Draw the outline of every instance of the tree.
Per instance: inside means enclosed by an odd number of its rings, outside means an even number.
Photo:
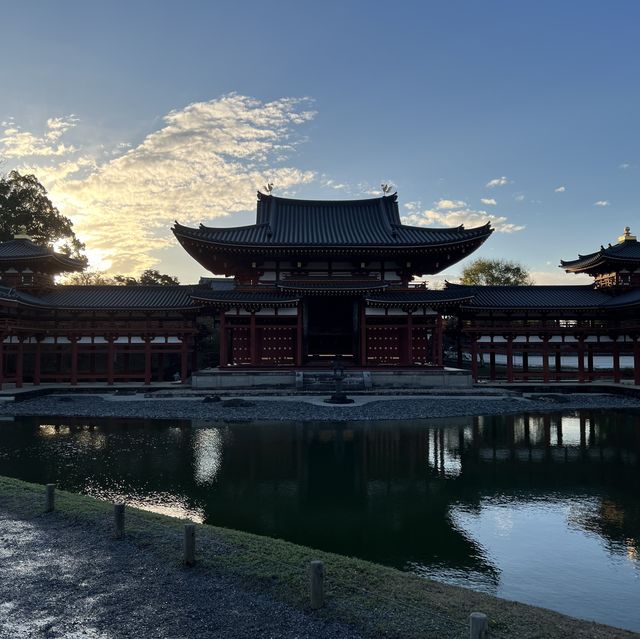
[[[152,269],[147,269],[137,278],[128,276],[116,275],[114,279],[116,283],[128,286],[137,286],[142,285],[146,286],[151,285],[171,286],[180,284],[178,278],[170,275],[160,273],[158,270]]]
[[[157,285],[168,286],[180,284],[178,278],[169,275],[163,274],[156,270],[152,269],[147,269],[138,278],[130,276],[117,275],[113,276],[104,271],[100,271],[96,270],[70,274],[65,277],[63,281],[64,284],[80,285],[105,285],[136,286]]]
[[[514,261],[499,259],[489,259],[479,258],[470,263],[463,269],[461,279],[461,284],[476,285],[531,285],[534,283],[527,269],[521,264]]]
[[[17,171],[12,171],[6,176],[0,176],[0,242],[11,240],[17,234],[26,231],[36,244],[47,246],[57,244],[57,250],[71,257],[81,260],[86,264],[86,258],[83,253],[85,246],[76,236],[73,230],[73,224],[70,219],[61,214],[48,197],[46,190],[35,175],[22,175]]]

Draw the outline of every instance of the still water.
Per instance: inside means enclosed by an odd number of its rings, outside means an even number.
[[[0,422],[0,473],[38,483],[55,482],[62,488],[200,521],[281,538],[309,546],[368,559],[420,575],[630,629],[640,630],[640,415],[629,412],[590,412],[364,423],[224,423],[119,419],[22,418]]]

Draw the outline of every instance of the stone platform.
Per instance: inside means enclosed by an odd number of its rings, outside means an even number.
[[[192,389],[230,389],[251,388],[303,390],[332,390],[336,387],[332,370],[299,370],[217,369],[206,369],[193,374],[191,381]],[[350,391],[389,388],[407,389],[450,388],[463,389],[472,387],[471,371],[451,368],[419,369],[345,370],[342,386],[346,392]]]

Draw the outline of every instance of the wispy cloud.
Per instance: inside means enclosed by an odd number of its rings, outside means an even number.
[[[462,225],[469,227],[481,226],[489,222],[499,232],[509,233],[524,230],[524,226],[509,223],[507,217],[494,215],[483,210],[470,209],[464,201],[455,201],[462,205],[460,208],[449,208],[436,206],[443,200],[439,200],[432,209],[423,210],[419,202],[408,202],[405,207],[409,214],[403,216],[402,221],[407,224],[421,226],[433,226],[456,227]]]
[[[0,155],[24,160],[23,167],[35,171],[50,192],[53,200],[74,221],[77,234],[88,244],[93,262],[121,273],[137,272],[157,264],[159,258],[152,253],[174,242],[168,228],[174,219],[193,224],[255,208],[255,190],[270,180],[280,192],[314,180],[316,173],[291,166],[289,159],[304,139],[298,132],[299,127],[315,117],[308,99],[284,98],[266,103],[242,95],[230,94],[211,101],[194,103],[165,115],[162,127],[151,133],[136,147],[114,145],[116,155],[89,155],[57,142],[75,122],[70,119],[49,119],[46,132],[39,137],[14,130],[0,140]],[[38,156],[56,156],[47,165],[37,161]]]
[[[72,145],[68,146],[59,142],[60,138],[77,124],[78,118],[73,115],[64,117],[48,118],[45,130],[39,134],[24,130],[12,120],[2,123],[5,127],[0,138],[0,146],[3,156],[8,159],[15,158],[25,159],[32,158],[57,156],[58,157],[67,156],[77,151]]]
[[[504,176],[500,176],[502,177],[491,179],[488,183],[487,181],[486,187],[489,188],[494,188],[498,187],[503,186],[509,183],[508,177]]]
[[[611,204],[609,201],[605,200],[599,200],[595,202],[594,201],[594,206],[601,207],[607,207],[611,205]]]
[[[516,195],[514,198],[517,202],[521,202],[525,200],[525,196],[522,194],[518,194],[520,195]]]
[[[493,206],[497,205],[497,201],[493,198],[481,198],[480,202],[486,206]]]
[[[554,189],[554,192],[558,193],[562,193],[566,191],[566,187],[563,185]]]
[[[630,163],[626,162],[619,164],[618,168],[623,169],[621,170],[626,170],[632,167],[632,166]]]

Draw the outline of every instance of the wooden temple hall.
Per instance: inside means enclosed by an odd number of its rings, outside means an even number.
[[[356,370],[429,372],[451,367],[470,369],[474,379],[562,381],[629,378],[640,385],[640,245],[628,229],[616,244],[560,264],[568,273],[587,273],[595,279],[590,285],[494,287],[448,284],[444,290],[429,290],[418,278],[438,273],[471,255],[493,232],[488,224],[474,229],[409,227],[401,222],[396,194],[370,199],[347,201],[316,201],[289,199],[258,193],[256,224],[236,228],[188,227],[176,223],[172,232],[190,256],[217,277],[202,278],[199,284],[179,286],[76,286],[56,284],[55,277],[82,269],[81,263],[35,243],[25,234],[0,244],[0,382],[13,384],[54,382],[187,381],[197,371],[331,370],[337,357],[345,367]]]

